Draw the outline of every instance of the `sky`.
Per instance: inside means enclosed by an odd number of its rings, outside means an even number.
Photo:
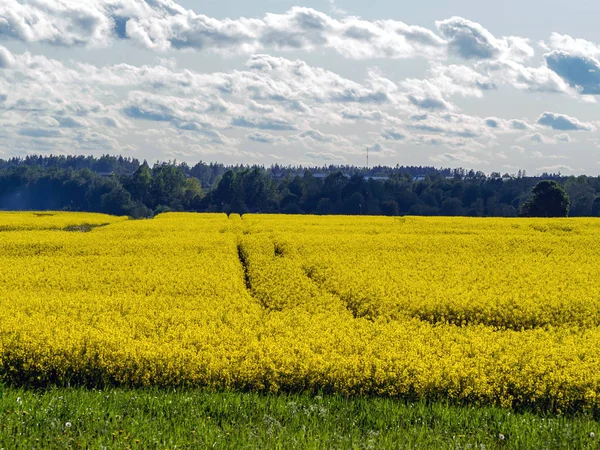
[[[149,161],[218,162],[229,164],[346,165],[366,166],[367,148],[370,165],[417,165],[473,169],[487,172],[539,174],[545,172],[600,175],[600,30],[597,26],[600,1],[508,0],[501,2],[427,0],[408,2],[341,0],[254,0],[0,0],[0,158],[38,154],[117,154]]]

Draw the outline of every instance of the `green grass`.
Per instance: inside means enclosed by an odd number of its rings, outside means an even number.
[[[442,404],[409,403],[390,399],[344,398],[335,396],[277,395],[270,396],[250,393],[212,393],[196,390],[141,390],[113,389],[101,391],[78,388],[38,391],[0,387],[0,449],[104,448],[113,449],[126,448],[213,448],[258,449],[413,448],[493,449],[498,448],[532,449],[553,448],[599,448],[600,442],[589,433],[600,435],[600,423],[585,415],[567,417],[516,412],[490,407],[451,406]]]

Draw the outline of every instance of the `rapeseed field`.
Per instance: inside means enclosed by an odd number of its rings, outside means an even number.
[[[559,411],[599,410],[600,402],[600,221],[591,219],[505,219],[276,216],[170,213],[139,221],[94,214],[56,213],[0,213],[0,369],[7,382],[29,386],[187,386],[218,390],[270,392],[310,392],[376,396],[509,407],[530,406]]]

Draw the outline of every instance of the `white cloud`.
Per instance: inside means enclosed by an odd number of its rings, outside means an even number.
[[[464,97],[474,97],[481,98],[485,91],[495,90],[497,87],[492,79],[480,73],[465,65],[444,65],[437,63],[433,63],[430,72],[431,76],[428,80],[438,87],[440,91],[444,93],[445,96],[460,95]]]
[[[585,56],[558,51],[554,51],[545,56],[547,66],[570,86],[579,92],[584,95],[600,95],[600,60],[591,56]]]
[[[458,151],[454,152],[449,152],[432,156],[429,159],[434,162],[444,164],[449,164],[454,166],[464,164],[472,165],[489,164],[489,162],[478,157],[474,155],[468,153],[464,151]]]
[[[573,139],[566,133],[562,133],[554,136],[554,140],[555,139],[557,143],[565,143],[565,144],[573,142]]]
[[[568,35],[553,32],[548,43],[542,41],[542,46],[546,48],[549,52],[545,56],[546,65],[570,86],[582,94],[594,96],[600,95],[600,45],[587,40],[574,38]]]
[[[310,8],[295,7],[282,14],[269,13],[261,18],[215,19],[186,9],[171,0],[156,0],[146,2],[139,0],[90,0],[83,2],[52,0],[5,0],[0,6],[0,35],[27,42],[41,42],[63,46],[90,45],[108,45],[116,39],[129,39],[142,47],[162,51],[170,49],[189,49],[227,53],[252,53],[267,49],[291,50],[321,48],[332,49],[345,57],[358,59],[387,58],[403,58],[421,55],[442,56],[445,50],[445,41],[430,30],[392,20],[367,21],[350,15],[338,19]],[[342,14],[341,9],[335,8],[335,14]]]
[[[538,132],[539,133],[535,133],[523,136],[517,139],[518,142],[529,142],[536,145],[541,145],[539,144],[547,145],[564,144],[568,144],[575,141],[567,133],[563,133],[552,136],[552,137],[544,135]]]
[[[512,133],[521,131],[526,130],[531,130],[535,128],[525,121],[526,120],[514,119],[508,120],[495,117],[489,117],[484,119],[485,125],[492,130],[497,133]]]
[[[246,138],[251,141],[263,144],[274,145],[284,145],[289,143],[284,137],[260,132],[256,132],[247,135]]]
[[[525,130],[532,129],[532,126],[527,123],[526,121],[517,119],[514,119],[509,121],[509,127],[514,130]]]
[[[311,141],[315,143],[328,143],[326,144],[344,142],[347,141],[341,137],[336,135],[323,133],[317,130],[310,129],[298,134],[291,137],[292,139],[296,140]]]
[[[14,64],[14,59],[13,55],[9,50],[2,46],[0,46],[0,69],[4,69],[9,68]]]
[[[549,165],[547,166],[543,166],[536,169],[538,172],[551,173],[561,173],[565,172],[570,173],[574,171],[572,167],[564,165]]]
[[[436,22],[436,25],[443,37],[447,39],[451,51],[463,58],[469,60],[478,60],[507,59],[515,61],[522,61],[531,58],[534,54],[534,50],[529,44],[527,39],[516,37],[509,37],[497,38],[480,24],[471,21],[460,17],[453,17],[446,20]]]
[[[407,92],[406,97],[410,103],[421,109],[431,111],[442,111],[455,109],[454,107],[450,102],[446,100],[440,88],[428,80],[407,79],[401,83],[403,88]]]
[[[539,151],[532,151],[530,155],[531,158],[538,159],[556,160],[559,159],[568,159],[566,156],[562,155],[546,155]]]
[[[4,0],[0,5],[0,35],[28,42],[35,42],[39,41],[56,45],[68,46],[83,45],[106,45],[113,31],[114,23],[100,2],[92,0],[83,2],[71,1],[47,0],[30,1]]]
[[[393,141],[402,141],[406,139],[406,133],[397,130],[393,128],[387,128],[382,131],[381,136],[384,140]]]
[[[553,71],[546,66],[536,67],[527,67],[518,62],[507,60],[499,61],[484,61],[477,63],[476,67],[487,75],[494,83],[512,86],[518,89],[534,92],[565,93],[576,95],[576,91],[571,88],[564,80]]]
[[[20,17],[6,13],[10,0],[0,4],[0,36],[31,42],[43,42],[55,45],[110,45],[114,40],[127,37],[136,44],[170,52],[151,65],[116,64],[103,66],[12,51],[0,46],[0,113],[2,117],[1,149],[9,142],[19,149],[27,147],[61,151],[86,150],[133,151],[133,143],[190,155],[209,154],[261,158],[263,154],[241,150],[236,146],[285,145],[323,160],[337,154],[354,162],[369,144],[374,154],[391,156],[390,147],[406,150],[411,157],[435,147],[451,149],[437,159],[481,165],[488,159],[503,158],[499,147],[510,145],[509,133],[527,134],[516,141],[543,144],[567,144],[574,141],[566,131],[596,131],[598,124],[540,110],[526,118],[505,119],[481,101],[478,116],[467,114],[473,98],[500,97],[503,93],[491,93],[509,85],[528,92],[561,93],[583,100],[594,92],[598,49],[593,43],[553,34],[542,67],[528,67],[525,62],[533,53],[525,38],[495,37],[480,25],[457,17],[438,24],[442,37],[429,30],[390,20],[370,21],[356,17],[328,15],[308,8],[294,8],[282,14],[269,14],[257,19],[216,19],[196,14],[169,0],[91,0],[85,3],[68,0],[21,0],[17,9],[29,13]],[[399,79],[377,67],[368,67],[366,76],[342,76],[334,71],[312,66],[301,60],[255,53],[235,69],[211,73],[186,70],[169,58],[176,48],[223,53],[246,53],[274,49],[282,51],[332,50],[352,59],[426,57],[430,65],[423,78]],[[461,64],[442,63],[449,49],[466,60]],[[31,30],[25,16],[35,18],[37,28]],[[545,127],[556,131],[554,136],[536,132]],[[570,70],[582,62],[586,75]]]
[[[323,152],[308,152],[304,155],[311,160],[318,162],[318,161],[325,162],[340,162],[345,161],[345,158],[341,155],[333,153]]]
[[[543,126],[549,127],[555,130],[566,131],[595,131],[595,127],[589,123],[584,123],[575,118],[562,114],[558,114],[549,112],[545,112],[538,118],[537,123]]]
[[[547,45],[549,49],[561,51],[571,54],[582,56],[600,57],[600,45],[584,39],[579,39],[566,35],[555,32],[551,34],[550,41]]]

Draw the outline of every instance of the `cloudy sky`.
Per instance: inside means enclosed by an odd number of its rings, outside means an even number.
[[[366,164],[366,151],[369,147],[371,164],[429,165],[514,173],[521,168],[531,174],[546,172],[600,175],[600,29],[597,25],[600,3],[596,0],[505,0],[493,3],[472,0],[401,2],[385,0],[311,0],[300,2],[281,0],[0,0],[0,158],[33,154],[120,154],[141,159],[262,164]]]

